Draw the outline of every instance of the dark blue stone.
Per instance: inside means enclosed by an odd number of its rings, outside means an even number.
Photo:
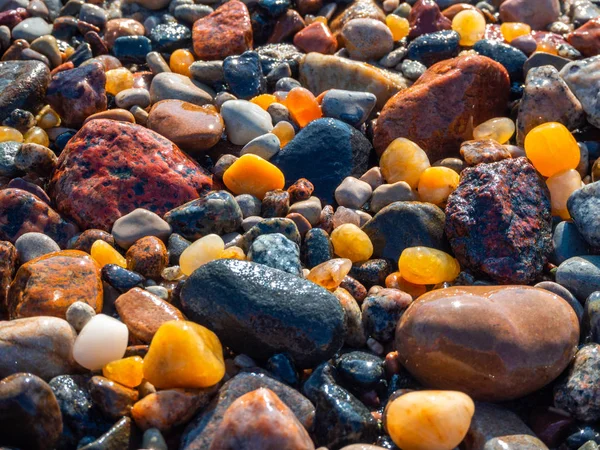
[[[243,99],[249,99],[266,91],[266,80],[263,74],[259,55],[253,51],[248,51],[238,56],[230,56],[225,59],[223,63],[224,78],[228,85],[231,92],[237,97]]]
[[[515,81],[523,79],[523,66],[527,60],[527,56],[520,50],[510,45],[497,41],[484,39],[479,41],[474,45],[473,49],[481,55],[486,56],[504,66],[508,72],[511,80]]]
[[[280,353],[272,356],[267,362],[266,367],[273,376],[277,379],[293,387],[297,386],[299,382],[299,377],[292,360],[285,354]]]
[[[171,266],[179,264],[179,258],[185,249],[192,243],[177,233],[173,233],[169,236],[168,243],[169,263]]]
[[[579,429],[569,436],[565,442],[567,449],[572,450],[577,450],[587,442],[592,441],[600,445],[600,434],[595,429],[590,426],[586,426]]]
[[[73,62],[74,66],[78,67],[84,62],[92,58],[93,54],[90,45],[87,43],[83,43],[76,47],[75,52],[66,60]]]
[[[273,18],[275,18],[285,13],[291,6],[290,0],[258,0],[258,6],[264,13]]]
[[[298,48],[291,44],[285,43],[280,43],[276,44],[270,44],[254,48],[259,55],[261,62],[263,73],[265,76],[276,67],[283,63],[287,63],[289,65],[292,72],[292,76],[297,78],[300,60],[303,58],[304,54],[298,50]]]
[[[553,245],[553,251],[551,258],[552,263],[559,265],[563,262],[572,257],[579,256],[583,256],[589,254],[589,247],[578,231],[576,225],[571,222],[563,221],[558,224],[554,230],[552,239]]]
[[[333,247],[328,234],[326,231],[320,228],[313,228],[306,233],[305,238],[302,245],[301,258],[306,267],[310,269],[320,264],[333,258]]]
[[[63,133],[58,136],[54,142],[55,147],[59,153],[62,151],[69,141],[75,134],[75,133],[71,131],[66,131],[68,132]]]
[[[170,53],[178,49],[188,47],[191,45],[192,32],[187,26],[177,23],[168,23],[166,24],[159,24],[153,28],[150,34],[150,39],[154,50],[163,53]]]
[[[419,61],[429,67],[437,62],[454,57],[458,54],[459,48],[460,35],[456,31],[446,30],[420,36],[413,40],[408,47],[407,59]]]
[[[265,43],[271,35],[273,31],[275,22],[271,19],[269,15],[262,11],[256,10],[251,16],[251,22],[253,33],[253,40],[255,45]]]
[[[141,63],[144,62],[147,54],[152,51],[152,44],[150,39],[144,36],[120,36],[115,41],[112,50],[114,56],[125,62],[137,62]]]
[[[114,264],[107,264],[102,269],[101,274],[102,280],[109,284],[120,292],[126,292],[136,286],[141,286],[145,279],[142,275]]]
[[[352,388],[368,389],[376,387],[385,375],[383,364],[384,362],[382,358],[362,351],[354,351],[343,355],[337,360],[336,365],[340,378]]]

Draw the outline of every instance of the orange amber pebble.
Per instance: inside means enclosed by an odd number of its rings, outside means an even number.
[[[373,245],[368,235],[355,224],[347,223],[335,228],[331,234],[331,240],[335,254],[342,258],[347,258],[353,262],[364,261],[368,260],[373,255]]]
[[[59,115],[52,109],[50,105],[46,105],[46,106],[42,108],[36,117],[36,123],[39,128],[45,129],[57,127],[61,124],[61,120]]]
[[[570,169],[556,174],[548,178],[546,181],[548,187],[551,195],[551,200],[552,216],[559,216],[563,219],[566,220],[570,219],[570,214],[567,208],[567,202],[571,194],[582,187],[582,182],[581,177],[578,171],[574,169]]]
[[[516,38],[531,33],[531,28],[528,24],[524,23],[516,22],[506,22],[501,25],[500,29],[503,36],[505,40],[509,43]]]
[[[127,268],[127,263],[126,258],[121,255],[118,251],[105,241],[101,240],[97,240],[91,245],[90,253],[93,259],[102,267],[108,264],[112,264],[117,265],[123,268]]]
[[[382,155],[380,161],[381,171],[387,183],[392,184],[400,181],[404,181],[409,184],[412,189],[415,189],[424,170],[430,167],[429,159],[425,151],[412,141],[404,138],[398,138],[390,143]]]
[[[406,248],[401,254],[398,264],[399,270],[403,278],[411,283],[424,285],[441,283],[445,281],[452,281],[457,277],[460,272],[460,266],[457,260],[450,255],[442,251],[432,248],[420,246]]]
[[[438,205],[445,203],[448,197],[458,186],[460,179],[460,175],[450,168],[440,166],[427,168],[421,175],[418,185],[418,189],[420,200]]]
[[[242,194],[250,194],[255,196],[262,200],[268,191],[279,189],[283,189],[285,183],[285,179],[283,174],[279,168],[257,155],[253,154],[244,154],[238,159],[227,169],[223,175],[223,181],[227,188],[237,195]]]
[[[312,268],[306,278],[308,280],[330,290],[336,289],[341,283],[352,267],[352,260],[345,258],[336,258],[324,262]]]
[[[32,127],[25,133],[23,137],[25,143],[32,143],[42,145],[47,147],[50,143],[49,138],[46,132],[40,127]]]
[[[194,56],[189,50],[181,49],[176,49],[172,54],[170,58],[169,64],[172,71],[176,73],[190,77],[190,71],[189,66],[195,61]]]
[[[386,18],[386,24],[390,30],[392,34],[394,41],[398,41],[404,38],[409,35],[410,29],[410,24],[407,19],[394,14],[389,14]]]
[[[458,12],[452,21],[452,29],[460,34],[460,45],[465,46],[473,46],[478,41],[484,38],[486,27],[486,21],[483,15],[477,10],[467,10],[469,9]]]
[[[525,150],[527,156],[537,170],[545,177],[550,177],[560,172],[571,169],[577,168],[580,160],[580,150],[574,137],[565,126],[560,123],[554,122],[549,122],[538,126],[531,130],[527,135],[524,142]]]
[[[285,103],[289,110],[292,118],[300,127],[304,127],[312,121],[322,117],[322,111],[314,95],[307,89],[301,87],[297,87],[289,91]]]
[[[245,260],[246,256],[243,249],[239,247],[235,246],[233,246],[222,250],[224,251],[220,254],[219,259],[230,259]]]
[[[274,96],[276,95],[268,94],[261,94],[251,99],[250,102],[257,104],[259,106],[266,111],[270,105],[277,102],[277,97]]]
[[[280,144],[281,149],[295,137],[295,132],[294,128],[292,124],[286,121],[282,121],[277,123],[271,131],[272,134],[276,135],[279,138]]]
[[[0,126],[0,142],[14,141],[17,142],[23,142],[23,135],[16,129],[11,127],[5,126]]]
[[[537,52],[541,52],[548,53],[554,55],[558,55],[558,51],[556,45],[550,41],[546,40],[545,40],[538,43],[536,49]]]
[[[393,288],[398,289],[409,294],[415,299],[422,295],[426,293],[427,289],[424,285],[415,284],[409,282],[402,277],[400,272],[394,272],[386,277],[385,284],[387,288]]]
[[[113,361],[104,366],[102,370],[103,376],[119,384],[132,388],[139,386],[143,379],[143,359],[138,356],[134,356]]]
[[[110,94],[115,95],[123,90],[128,89],[133,87],[134,81],[134,75],[127,69],[122,67],[116,69],[110,70],[106,72],[106,91]]]

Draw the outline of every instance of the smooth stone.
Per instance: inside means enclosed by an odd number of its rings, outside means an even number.
[[[255,154],[266,160],[270,160],[280,149],[280,141],[278,137],[270,132],[261,136],[256,137],[243,147],[240,153],[240,156],[248,153]]]
[[[186,76],[170,72],[163,72],[156,75],[152,80],[150,90],[151,102],[154,104],[162,100],[174,99],[180,100],[200,106],[207,104],[212,104],[215,93],[211,88],[201,83],[195,81]]]
[[[54,317],[45,317],[41,316],[0,322],[0,377],[5,377],[20,372],[28,372],[47,380],[58,375],[73,373],[78,369],[72,355],[76,334],[74,330],[65,320]]]
[[[249,249],[252,243],[257,237],[261,235],[279,233],[300,246],[301,238],[296,225],[292,220],[283,218],[269,218],[262,220],[244,233],[236,245],[240,247],[245,251]]]
[[[77,332],[81,331],[85,325],[91,318],[95,316],[96,312],[91,306],[86,303],[78,301],[70,305],[66,312],[66,319],[69,323]]]
[[[81,7],[79,14],[79,20],[83,21],[96,26],[102,28],[106,25],[108,16],[107,11],[100,7],[94,4],[84,3]]]
[[[73,358],[82,366],[90,370],[97,370],[102,368],[106,364],[115,360],[122,358],[126,350],[128,339],[128,330],[126,325],[119,321],[103,314],[98,314],[91,319],[84,327],[78,335],[73,347]]]
[[[300,261],[300,255],[299,246],[281,234],[280,233],[271,234],[258,236],[251,245],[247,255],[247,260],[295,275],[300,276],[302,272]]]
[[[245,218],[253,216],[254,217],[259,216],[261,212],[262,205],[261,200],[256,197],[249,194],[242,194],[235,197],[235,199],[241,209],[242,215]]]
[[[115,18],[108,21],[104,28],[104,39],[108,47],[111,48],[117,38],[123,36],[144,35],[145,29],[143,25],[136,20],[128,18]]]
[[[7,141],[3,142],[0,142],[0,176],[7,177],[14,177],[19,175],[20,171],[15,162],[16,157],[20,150],[23,144],[13,141]]]
[[[510,436],[506,436],[494,438],[487,442],[483,450],[548,450],[548,447],[541,440],[534,436],[526,435],[514,435]]]
[[[15,274],[18,264],[18,254],[14,245],[7,241],[0,241],[0,317],[5,319],[6,313],[6,299],[9,287]]]
[[[36,112],[42,107],[45,101],[46,88],[50,80],[50,70],[45,64],[35,61],[2,61],[0,64],[0,122],[4,121],[15,109],[24,109]]]
[[[385,20],[385,14],[377,3],[371,0],[356,0],[348,2],[348,6],[343,9],[331,22],[331,29],[337,36],[347,22],[353,19],[363,17],[375,19],[384,22]]]
[[[600,209],[600,182],[595,182],[584,186],[571,194],[568,200],[567,205],[568,210],[581,236],[591,247],[600,247],[600,225],[594,219],[594,217]]]
[[[379,20],[368,18],[356,18],[347,22],[342,29],[340,36],[344,44],[352,59],[362,61],[377,60],[393,50],[394,42],[390,29]]]
[[[453,58],[458,55],[459,47],[460,35],[456,32],[452,30],[436,31],[430,34],[423,34],[412,41],[407,48],[407,59],[417,61],[428,67],[438,62]]]
[[[351,388],[368,389],[373,388],[385,377],[384,366],[384,359],[362,351],[354,351],[343,355],[336,361],[335,366],[343,383],[347,383]]]
[[[557,71],[561,71],[564,66],[570,62],[570,60],[566,58],[548,53],[544,52],[535,52],[528,58],[523,67],[523,72],[526,77],[531,69],[544,66],[553,66]]]
[[[151,52],[146,55],[146,62],[149,68],[152,73],[156,74],[164,72],[172,72],[169,66],[165,60],[160,53],[156,52]]]
[[[344,339],[344,346],[352,348],[364,348],[366,344],[367,338],[362,327],[361,320],[362,320],[361,311],[356,299],[345,289],[340,287],[335,290],[334,294],[338,299],[344,311],[346,328]]]
[[[31,42],[42,36],[51,34],[52,30],[52,26],[43,19],[39,17],[34,17],[23,20],[12,29],[12,35],[13,39],[24,39],[29,42]]]
[[[132,245],[138,240],[147,236],[155,236],[165,241],[173,231],[169,223],[153,212],[142,208],[138,208],[116,220],[112,228],[111,232],[117,244],[124,249],[128,249]]]
[[[508,44],[494,40],[484,39],[480,39],[472,48],[481,55],[485,56],[503,65],[507,71],[512,81],[522,80],[523,76],[523,66],[527,59],[527,56],[520,50]]]
[[[224,81],[223,65],[223,61],[196,61],[189,66],[191,77],[200,82],[211,86]]]
[[[33,143],[28,143],[18,146],[20,147],[18,151],[15,155],[14,162],[16,168],[28,172],[32,172],[42,177],[46,177],[51,175],[57,164],[57,156],[52,150],[45,146]]]
[[[582,302],[594,292],[600,290],[600,256],[577,256],[568,259],[559,265],[556,275],[556,282],[568,289]]]
[[[404,76],[408,79],[412,81],[417,81],[425,72],[428,68],[424,64],[418,61],[406,59],[400,64],[400,69]]]
[[[168,450],[167,444],[164,438],[159,430],[155,428],[152,428],[145,431],[143,437],[142,448],[152,450]]]
[[[132,35],[134,36],[120,36],[115,41],[112,48],[112,54],[120,60],[125,62],[136,63],[144,63],[146,56],[152,49],[152,45],[150,39],[144,36]]]
[[[559,284],[555,282],[551,281],[543,281],[533,286],[536,288],[543,289],[552,292],[567,301],[572,308],[575,312],[578,318],[581,326],[581,324],[584,314],[584,308],[577,298],[567,289]]]
[[[266,80],[263,74],[261,63],[258,53],[252,51],[248,51],[240,55],[228,56],[223,62],[223,71],[224,79],[228,86],[232,94],[241,99],[250,99],[266,91]]]
[[[255,138],[270,132],[273,128],[272,120],[269,114],[259,106],[253,103],[243,100],[232,100],[222,104],[220,112],[224,120],[227,134],[229,141],[236,145],[245,145]]]
[[[142,108],[147,108],[150,104],[150,95],[148,89],[138,88],[129,88],[131,89],[126,89],[118,93],[115,97],[115,101],[118,107],[125,109],[129,109],[136,105]]]
[[[310,269],[333,258],[333,247],[328,234],[326,231],[320,228],[313,228],[306,233],[304,240],[302,244],[301,255],[302,260],[306,267]]]
[[[571,62],[563,67],[560,71],[560,75],[566,83],[575,96],[580,101],[589,123],[596,127],[600,126],[600,104],[598,104],[598,97],[600,93],[600,79],[597,72],[600,68],[600,56],[596,56],[589,58]]]
[[[361,208],[369,199],[372,193],[372,189],[370,185],[353,177],[346,177],[336,189],[334,194],[338,205],[350,208],[357,209]]]
[[[560,12],[560,5],[558,0],[541,0],[533,4],[525,0],[507,0],[501,3],[499,10],[502,22],[523,22],[528,24],[535,30],[543,30],[548,25],[558,19]]]
[[[321,106],[324,116],[340,120],[358,128],[365,122],[370,115],[377,101],[376,96],[369,92],[355,92],[337,89],[331,89],[326,92],[322,101]]]
[[[139,394],[136,390],[128,388],[101,376],[93,376],[90,381],[90,393],[92,398],[104,414],[106,416],[114,420],[124,416],[129,415],[133,405],[139,399]]]
[[[478,400],[500,401],[518,398],[538,390],[555,379],[570,363],[579,340],[579,326],[576,314],[566,301],[551,292],[524,286],[492,287],[473,286],[441,289],[421,296],[403,315],[396,331],[396,349],[409,372],[425,385],[438,389],[459,390]]]
[[[369,209],[375,214],[385,207],[395,202],[416,201],[417,197],[408,183],[402,181],[391,184],[382,184],[373,190],[372,196],[369,205]]]
[[[56,39],[52,35],[48,35],[35,39],[31,44],[30,48],[46,56],[51,64],[51,67],[55,67],[59,66],[62,62],[62,60]]]
[[[212,13],[214,9],[207,5],[202,4],[196,5],[197,4],[190,5],[186,4],[182,4],[175,7],[173,15],[179,22],[188,24],[193,25],[197,20],[207,16]]]
[[[135,116],[129,111],[124,109],[116,108],[112,109],[95,113],[89,116],[83,121],[83,126],[87,123],[92,120],[103,119],[113,120],[118,121],[135,124],[136,120]]]
[[[216,260],[201,266],[186,281],[181,292],[182,310],[186,316],[198,323],[207,325],[219,336],[223,343],[239,352],[258,359],[266,359],[276,353],[288,352],[298,367],[309,367],[329,358],[341,348],[343,336],[343,313],[338,301],[333,295],[315,284],[290,274],[250,262],[234,260]],[[294,312],[293,319],[287,312],[292,304]],[[258,324],[265,324],[266,330]],[[214,311],[215,306],[219,312]]]
[[[574,223],[566,221],[561,221],[555,228],[553,232],[552,242],[553,246],[553,251],[551,259],[554,264],[559,265],[570,258],[578,256],[584,256],[590,253],[589,245],[583,239]]]
[[[40,256],[46,255],[46,254],[60,251],[60,248],[56,242],[51,238],[42,233],[34,232],[22,234],[15,242],[15,246],[18,252],[20,263],[25,263]]]
[[[132,421],[129,417],[124,417],[117,422],[104,434],[94,441],[84,446],[78,448],[78,450],[113,450],[131,448],[138,448],[140,443],[140,438],[139,433]]]
[[[299,201],[292,204],[289,211],[291,213],[296,213],[300,214],[305,217],[312,226],[315,226],[319,223],[322,209],[322,205],[321,201],[318,197],[312,196],[305,200]]]

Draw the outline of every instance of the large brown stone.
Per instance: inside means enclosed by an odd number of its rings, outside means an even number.
[[[196,21],[193,26],[192,35],[194,52],[200,60],[223,60],[228,56],[240,54],[247,50],[252,49],[253,39],[252,27],[249,12],[245,4],[238,0],[230,0],[218,8],[211,14]]]
[[[504,0],[499,9],[502,22],[523,22],[528,24],[535,30],[544,30],[548,24],[558,20],[560,13],[560,7],[559,0]]]
[[[383,109],[375,127],[373,140],[376,151],[381,155],[392,140],[402,137],[412,140],[425,150],[432,162],[450,156],[457,155],[462,142],[472,138],[472,131],[474,127],[491,118],[503,115],[507,107],[510,85],[508,73],[500,64],[486,57],[477,55],[468,55],[440,62],[429,68],[413,86],[398,93],[387,102]]]
[[[65,318],[66,312],[70,305],[77,301],[85,302],[91,306],[97,313],[101,313],[103,302],[103,289],[100,274],[100,266],[86,253],[75,250],[67,250],[44,255],[28,262],[20,267],[9,289],[7,299],[8,312],[11,319],[38,316],[51,316]]]
[[[462,391],[479,400],[500,401],[518,398],[541,388],[556,378],[569,364],[575,353],[579,338],[579,327],[576,315],[567,302],[551,292],[525,286],[490,287],[472,286],[436,290],[422,296],[409,307],[398,324],[395,340],[401,363],[424,385],[434,388]]]
[[[58,165],[50,184],[49,190],[59,210],[71,217],[85,229],[94,228],[109,231],[116,220],[138,208],[144,208],[161,215],[180,205],[197,198],[211,188],[212,182],[210,175],[182,152],[176,145],[158,134],[139,125],[101,119],[87,122],[69,142],[59,157]]]

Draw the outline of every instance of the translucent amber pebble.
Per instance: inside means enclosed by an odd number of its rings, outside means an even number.
[[[285,104],[289,110],[292,118],[300,127],[304,127],[312,121],[322,117],[322,111],[314,95],[307,89],[300,87],[296,87],[289,92],[285,101]]]
[[[531,130],[527,135],[524,142],[525,150],[527,156],[537,170],[545,177],[549,177],[565,170],[574,169],[578,166],[580,159],[580,150],[575,139],[565,126],[556,122],[550,122],[538,126]]]
[[[531,28],[528,24],[517,22],[506,22],[501,25],[500,29],[503,36],[505,40],[509,43],[516,38],[531,33]]]
[[[268,191],[279,189],[283,189],[285,183],[285,179],[283,174],[279,168],[257,155],[251,154],[244,154],[238,159],[227,169],[223,175],[223,181],[227,188],[237,195],[242,194],[250,194],[255,196],[262,200]]]
[[[558,55],[558,51],[557,47],[553,42],[546,40],[538,43],[536,49],[537,52],[542,52],[551,54],[556,55]]]
[[[494,118],[484,122],[477,126],[473,131],[473,136],[475,140],[492,139],[501,144],[507,143],[514,133],[515,131],[515,124],[510,118],[499,117],[501,118]]]
[[[346,223],[334,229],[331,235],[331,239],[334,249],[335,254],[342,258],[346,258],[354,262],[363,261],[367,260],[372,256],[373,250],[373,245],[368,235],[357,226],[353,224]]]
[[[169,62],[170,67],[173,72],[190,77],[190,71],[189,66],[195,61],[194,56],[189,50],[181,49],[176,49],[171,55]]]
[[[46,132],[40,127],[35,126],[29,129],[23,136],[24,142],[27,143],[32,143],[42,145],[47,147],[50,143],[49,138]]]
[[[245,260],[246,256],[243,249],[239,247],[235,246],[233,246],[224,250],[219,257],[219,259],[230,259]]]
[[[106,72],[106,91],[114,96],[123,90],[128,89],[133,87],[134,81],[134,75],[127,69],[122,67],[116,69],[110,70]]]
[[[421,175],[418,185],[418,189],[420,200],[438,205],[444,204],[451,193],[455,190],[459,183],[460,177],[458,173],[449,168],[440,166],[427,168]]]
[[[423,285],[411,283],[406,280],[402,277],[400,272],[394,272],[386,277],[385,282],[385,287],[390,288],[398,289],[411,295],[415,299],[427,292],[427,288]]]
[[[410,24],[407,19],[394,14],[389,14],[386,18],[386,23],[392,34],[394,41],[398,41],[404,38],[409,35],[410,29]]]
[[[251,99],[250,102],[257,104],[259,106],[266,111],[270,105],[277,102],[277,97],[274,96],[276,95],[268,94],[261,94]]]
[[[415,391],[401,395],[390,402],[386,408],[384,421],[388,432],[395,444],[403,450],[452,450],[464,439],[470,426],[475,407],[471,398],[462,392],[450,391]]]
[[[36,117],[36,122],[37,126],[43,129],[58,127],[61,123],[61,119],[59,115],[52,109],[50,105],[46,105],[46,106],[42,108]]]
[[[567,207],[567,202],[571,194],[582,187],[582,182],[581,177],[578,171],[574,169],[570,169],[556,174],[548,178],[546,182],[551,194],[551,200],[552,216],[560,216],[562,219],[567,220],[571,218]]]
[[[23,135],[16,129],[11,127],[5,126],[0,126],[0,142],[12,141],[19,142],[23,142]]]
[[[213,332],[202,326],[192,322],[184,321],[169,321],[160,326],[152,340],[147,354],[144,359],[143,370],[144,378],[159,389],[178,388],[199,388],[213,386],[221,380],[225,373],[225,367],[221,343],[218,338]]]
[[[183,274],[188,276],[192,274],[194,270],[206,263],[220,258],[224,250],[225,245],[221,237],[215,234],[209,234],[197,240],[184,250],[180,256],[179,263],[180,269]]]
[[[485,34],[486,24],[484,16],[476,10],[464,10],[455,15],[452,21],[452,29],[460,34],[460,45],[465,46],[473,46],[477,41],[482,40]]]
[[[398,264],[399,270],[403,278],[411,283],[423,285],[440,283],[446,281],[453,281],[458,275],[460,271],[460,267],[458,261],[450,255],[442,251],[432,248],[419,246],[406,248],[401,254]]]
[[[416,143],[404,138],[398,138],[390,143],[382,155],[380,161],[380,165],[381,171],[387,183],[392,184],[401,181],[405,181],[414,189],[416,188],[420,177],[424,170],[431,166],[427,154]]]
[[[332,290],[338,288],[344,278],[349,272],[352,266],[352,260],[345,258],[335,258],[337,259],[332,259],[318,265],[313,268],[306,277],[306,279],[323,287]]]
[[[121,255],[118,251],[105,241],[101,240],[96,240],[91,247],[90,253],[93,259],[102,267],[108,264],[114,264],[124,268],[127,268],[126,258]]]
[[[110,362],[102,368],[103,376],[119,384],[132,388],[139,386],[143,379],[143,359],[138,356],[129,357]]]
[[[281,149],[295,137],[295,132],[294,128],[292,124],[286,121],[278,122],[272,130],[271,133],[276,135],[279,138]]]

